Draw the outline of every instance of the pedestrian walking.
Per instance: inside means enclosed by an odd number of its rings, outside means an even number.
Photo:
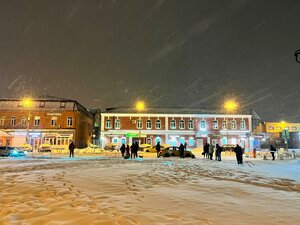
[[[181,143],[179,147],[179,150],[180,158],[184,158],[184,145]]]
[[[270,145],[270,152],[272,156],[272,159],[274,162],[275,158],[275,152],[278,150],[272,145]]]
[[[216,144],[216,159],[217,161],[221,161],[221,154],[223,150],[224,149],[220,146],[218,145],[220,144]]]
[[[127,159],[130,157],[130,148],[128,143],[126,146],[126,154],[124,158]]]
[[[209,150],[210,144],[208,143],[207,142],[204,146],[204,158],[208,159],[209,157]]]
[[[159,141],[156,146],[157,157],[160,157],[161,146]]]
[[[74,159],[74,153],[75,145],[73,141],[70,141],[72,142],[68,145],[70,146],[68,147],[70,152],[69,157],[73,157]]]
[[[125,144],[122,144],[121,148],[120,149],[122,156],[122,158],[124,158],[125,152],[126,149]]]
[[[214,149],[214,145],[210,145],[209,150],[209,159],[212,160],[213,158]]]
[[[236,153],[236,157],[238,165],[239,164],[243,164],[243,151],[241,147],[237,144],[233,151]]]
[[[138,156],[139,145],[138,142],[135,142],[135,146],[134,157],[137,158]]]

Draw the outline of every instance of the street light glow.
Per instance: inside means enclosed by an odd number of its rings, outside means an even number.
[[[137,111],[144,111],[145,109],[145,103],[143,101],[139,101],[137,102],[135,107]]]
[[[30,98],[27,98],[23,99],[23,106],[28,108],[31,107],[32,103],[32,100]]]
[[[238,105],[236,101],[234,100],[227,100],[224,105],[225,110],[229,112],[235,111],[238,107]]]

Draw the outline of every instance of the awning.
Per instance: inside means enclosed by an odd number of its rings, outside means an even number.
[[[1,130],[0,131],[0,137],[10,137],[12,136],[7,133]]]

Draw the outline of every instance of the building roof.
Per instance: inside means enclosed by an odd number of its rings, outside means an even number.
[[[152,108],[148,108],[142,113],[153,114],[227,114],[222,110],[204,108],[198,109],[200,108],[195,108],[175,107],[168,107],[164,108],[160,107],[150,107]],[[100,111],[103,113],[139,113],[137,110],[131,107],[121,106],[123,107],[119,107],[105,108],[107,109]],[[248,115],[252,115],[250,113],[242,112],[238,112],[238,114]]]

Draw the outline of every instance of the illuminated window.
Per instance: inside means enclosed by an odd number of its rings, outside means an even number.
[[[52,117],[51,120],[51,126],[56,126],[57,124],[57,117]]]
[[[245,130],[246,129],[246,125],[244,120],[242,120],[240,124],[240,128],[241,130]]]
[[[205,120],[201,120],[200,124],[200,128],[201,130],[205,130],[206,128],[206,121]]]
[[[190,129],[194,129],[194,121],[193,120],[189,120],[188,123],[188,128]]]
[[[11,125],[15,126],[16,124],[16,118],[17,117],[13,116],[11,118]]]
[[[195,141],[193,137],[190,137],[189,140],[189,146],[194,146],[195,145]]]
[[[282,127],[278,126],[277,125],[276,130],[281,130],[281,128]]]
[[[170,123],[170,129],[176,129],[176,121],[175,120],[171,120]]]
[[[268,129],[270,130],[274,130],[274,126],[269,126]]]
[[[152,127],[152,123],[150,119],[149,118],[146,122],[146,127],[147,129],[151,129]]]
[[[121,124],[120,119],[116,119],[115,122],[115,129],[120,129]]]
[[[142,129],[143,127],[142,121],[143,120],[139,119],[137,121],[137,129]]]
[[[159,120],[156,120],[155,125],[156,130],[157,129],[161,129],[161,120],[157,119]]]
[[[296,131],[297,129],[298,128],[294,126],[292,127],[291,128],[292,131]]]
[[[40,124],[40,116],[35,116],[34,121],[34,126],[39,126]]]
[[[181,129],[185,129],[185,121],[184,120],[180,120],[179,125],[180,130]]]
[[[72,117],[68,117],[67,120],[67,126],[69,127],[73,126],[73,118]]]
[[[111,128],[111,121],[112,120],[108,119],[106,121],[106,128]]]
[[[213,122],[213,129],[218,129],[218,122],[219,121],[215,120]]]
[[[40,101],[39,106],[39,107],[43,107],[41,108],[45,107],[45,101]]]

